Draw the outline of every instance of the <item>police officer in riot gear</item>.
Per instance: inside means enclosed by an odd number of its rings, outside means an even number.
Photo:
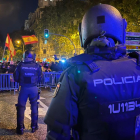
[[[125,47],[125,36],[127,23],[122,17],[117,9],[112,6],[104,4],[100,4],[91,8],[84,16],[82,22],[79,27],[79,31],[81,43],[81,46],[85,49],[85,53],[70,59],[71,66],[62,73],[54,93],[54,96],[44,120],[48,127],[47,140],[71,140],[69,139],[80,140],[129,140],[140,139],[140,133],[139,122],[140,106],[140,55],[136,52],[128,55],[127,57]]]
[[[21,87],[21,89],[18,98],[18,103],[16,104],[17,114],[17,129],[16,127],[17,134],[22,134],[24,133],[23,128],[24,130],[24,112],[26,108],[25,108],[28,97],[29,97],[30,102],[31,106],[31,124],[32,132],[35,132],[38,128],[38,101],[37,103],[38,97],[38,92],[37,83],[41,80],[41,76],[42,72],[41,67],[36,63],[35,62],[35,58],[36,56],[34,52],[32,51],[27,50],[24,54],[24,62],[20,62],[17,67],[14,73],[14,78],[16,82],[18,82]]]

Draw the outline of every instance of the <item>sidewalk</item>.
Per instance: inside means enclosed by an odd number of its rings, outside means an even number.
[[[30,117],[30,105],[28,100],[27,102],[24,121],[25,126],[25,130],[23,135],[17,135],[15,130],[16,126],[16,109],[15,104],[17,103],[18,93],[14,94],[13,92],[9,93],[11,92],[0,93],[0,140],[45,140],[46,135],[47,131],[47,127],[43,120],[51,101],[53,93],[47,90],[43,90],[41,94],[39,109],[39,118],[38,122],[39,128],[35,133],[31,133],[30,122],[31,124]]]

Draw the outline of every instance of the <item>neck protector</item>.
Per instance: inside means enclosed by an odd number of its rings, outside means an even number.
[[[117,59],[126,55],[126,46],[125,46],[117,45],[119,46],[111,47],[107,47],[101,48],[103,47],[100,48],[95,46],[91,46],[87,47],[87,50],[86,48],[85,53],[98,55],[104,57],[105,59],[112,60]]]

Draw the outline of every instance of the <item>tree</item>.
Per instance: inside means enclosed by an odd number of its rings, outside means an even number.
[[[17,49],[16,54],[13,58],[14,61],[21,61],[23,57],[23,51],[22,50],[18,50]]]
[[[43,11],[42,18],[37,20],[39,21],[35,23],[37,24],[34,24],[34,29],[35,33],[41,40],[43,37],[43,32],[47,27],[51,33],[55,33],[64,35],[71,39],[74,43],[77,48],[80,44],[79,39],[78,28],[79,24],[82,20],[83,16],[89,8],[93,6],[99,4],[97,3],[109,4],[117,8],[120,12],[123,18],[127,20],[128,27],[127,25],[127,31],[136,32],[140,32],[140,1],[138,0],[111,0],[113,1],[107,0],[100,0],[96,1],[90,0],[86,1],[76,0],[62,0],[64,1],[59,1],[55,7],[52,6],[43,8],[41,9],[42,13]],[[58,53],[62,54],[71,55],[74,48],[71,44],[71,42],[65,38],[63,37],[54,36],[50,35],[49,39],[48,37],[48,42],[51,47]]]
[[[4,51],[2,47],[0,45],[0,60],[2,60],[3,55],[3,51]]]
[[[111,4],[117,8],[120,12],[124,19],[125,18],[127,22],[127,31],[132,32],[140,32],[140,1],[138,0],[132,0],[134,1],[128,0],[124,0],[120,1],[120,0],[119,1],[115,0],[116,1],[112,1]]]
[[[42,11],[43,12],[42,17],[34,26],[34,29],[35,33],[39,38],[43,38],[43,32],[45,28],[49,29],[49,32],[59,34],[64,35],[71,39],[74,42],[75,46],[79,46],[80,42],[79,41],[79,35],[77,34],[78,30],[79,23],[80,23],[85,12],[88,8],[89,7],[89,3],[82,1],[78,0],[74,0],[68,1],[70,0],[63,0],[65,1],[58,2],[56,6],[55,7],[53,6],[43,8]],[[53,49],[58,53],[58,52],[61,54],[70,55],[72,54],[72,50],[74,50],[74,47],[68,39],[63,37],[51,35],[50,36],[48,39],[48,42]],[[74,10],[71,10],[72,9]],[[76,37],[73,37],[74,36]]]

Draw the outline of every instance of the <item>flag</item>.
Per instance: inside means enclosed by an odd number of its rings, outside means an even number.
[[[38,43],[38,40],[36,36],[34,35],[30,35],[32,36],[22,36],[22,38],[24,42],[25,45],[31,44]]]
[[[6,43],[5,41],[5,46],[8,47],[9,50],[12,58],[14,56],[16,55],[16,51],[15,50],[11,39],[9,35],[10,34],[7,34]]]

